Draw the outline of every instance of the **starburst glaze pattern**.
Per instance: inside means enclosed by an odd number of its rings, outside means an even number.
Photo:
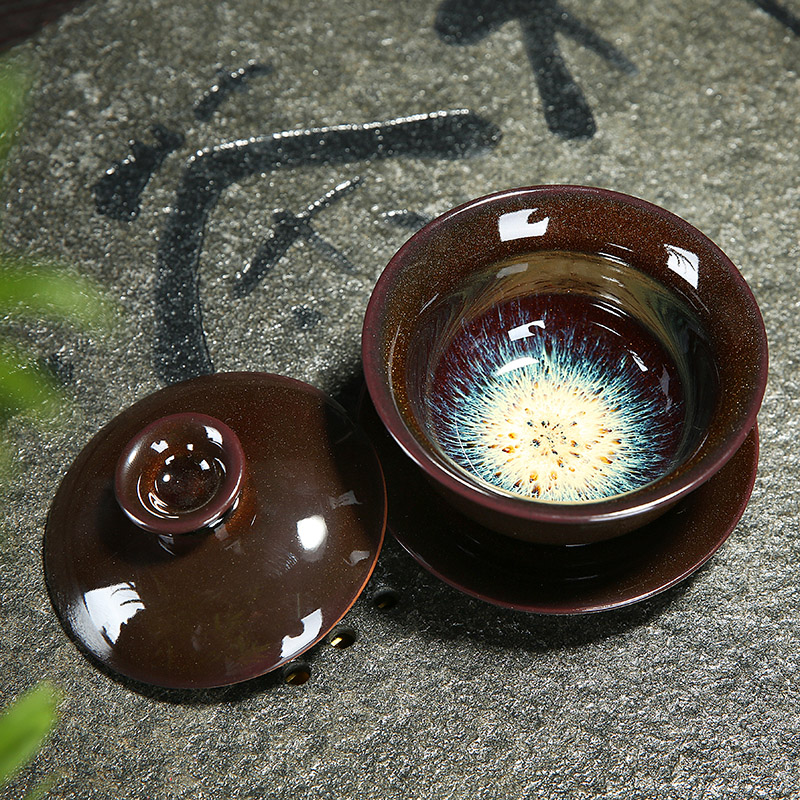
[[[571,296],[551,296],[526,308],[519,300],[495,308],[477,322],[466,325],[445,354],[434,375],[430,409],[440,446],[453,461],[494,487],[535,500],[569,503],[593,501],[635,490],[659,477],[668,466],[683,416],[675,372],[660,345],[631,319]]]

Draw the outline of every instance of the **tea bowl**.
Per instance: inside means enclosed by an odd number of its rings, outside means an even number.
[[[391,259],[374,288],[363,323],[362,354],[366,384],[377,413],[394,439],[451,506],[490,530],[528,542],[568,545],[587,544],[626,534],[654,520],[717,473],[737,451],[755,425],[767,378],[767,342],[763,321],[753,294],[729,258],[705,235],[675,215],[641,199],[594,187],[555,185],[508,190],[470,201],[440,216],[413,235]]]

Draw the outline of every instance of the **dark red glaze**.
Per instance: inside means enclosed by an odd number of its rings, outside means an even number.
[[[245,458],[239,439],[227,425],[207,415],[195,413],[171,414],[153,422],[132,438],[121,454],[116,466],[114,486],[116,498],[123,510],[133,522],[146,531],[169,535],[189,533],[219,523],[238,497],[243,481]]]
[[[597,388],[597,378],[616,386],[616,401],[622,401],[616,415],[623,421],[626,410],[632,416],[637,412],[643,416],[627,420],[632,433],[648,447],[638,448],[627,457],[618,453],[597,463],[609,470],[618,469],[616,486],[625,490],[639,487],[669,470],[674,465],[683,434],[685,414],[679,373],[663,347],[629,315],[619,313],[577,294],[544,294],[506,300],[476,318],[463,322],[436,366],[428,393],[429,426],[447,455],[466,469],[476,470],[466,450],[465,434],[485,434],[487,406],[476,403],[481,388],[498,390],[499,382],[490,377],[497,368],[514,367],[514,360],[527,357],[536,362],[544,355],[550,355],[550,364],[537,375],[539,393],[545,392],[548,377],[559,369],[558,359],[568,357],[568,368],[574,369],[572,354],[581,346],[579,365],[586,365],[589,390]],[[575,475],[581,460],[591,462],[592,451],[574,452],[578,443],[569,439],[569,429],[561,427],[550,451],[556,492],[560,481]],[[518,431],[512,431],[491,446],[496,453],[510,453],[494,460],[498,465],[517,456],[519,465],[530,462],[515,455],[530,443],[540,452],[546,449],[536,431],[546,429],[546,421],[528,418],[523,443]],[[533,319],[539,327],[509,345],[508,328]],[[538,492],[546,476],[536,474],[537,483],[520,484],[522,493],[533,484]],[[502,486],[499,476],[487,471],[485,482]],[[620,435],[608,428],[608,437]],[[459,418],[459,412],[466,412],[468,419]],[[589,476],[601,474],[587,468]],[[480,456],[478,441],[472,445]],[[513,491],[510,479],[505,490]]]
[[[569,186],[546,186],[512,190],[471,201],[439,217],[413,236],[391,260],[375,287],[364,320],[362,350],[366,383],[378,413],[394,438],[453,506],[482,525],[515,538],[550,544],[584,544],[621,535],[652,521],[715,475],[739,449],[755,425],[767,378],[767,343],[763,322],[754,297],[734,265],[716,245],[681,218],[642,200],[603,189]],[[417,345],[421,337],[431,349],[437,346],[436,318],[427,311],[445,298],[458,297],[474,277],[495,265],[538,251],[577,253],[614,258],[645,274],[679,298],[701,325],[717,388],[702,399],[707,425],[697,433],[697,448],[667,475],[637,490],[600,501],[577,504],[543,503],[490,491],[445,460],[430,443],[417,412],[425,348]],[[429,328],[421,331],[421,318]]]
[[[393,535],[424,568],[458,590],[494,605],[532,613],[564,615],[617,609],[652,597],[683,581],[705,564],[724,543],[745,511],[756,477],[759,450],[756,426],[735,455],[709,480],[653,522],[629,534],[593,544],[562,546],[524,542],[492,532],[454,510],[439,496],[419,470],[409,470],[407,457],[387,433],[368,398],[361,408],[360,421],[377,449],[385,472],[388,489],[388,526]]]
[[[333,402],[315,388],[287,378],[259,373],[213,374],[168,387],[137,402],[106,425],[82,451],[60,485],[49,514],[44,541],[45,574],[53,605],[74,640],[108,668],[136,680],[167,687],[198,688],[231,684],[261,675],[292,659],[324,637],[333,628],[360,594],[374,567],[384,536],[386,505],[382,471],[371,446]],[[219,525],[176,536],[145,532],[131,521],[114,498],[114,479],[117,461],[132,437],[163,416],[176,413],[209,415],[234,431],[245,457],[244,480],[238,500]]]

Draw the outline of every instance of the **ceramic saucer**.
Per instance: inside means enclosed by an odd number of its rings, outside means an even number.
[[[655,522],[622,537],[590,545],[552,546],[521,542],[489,531],[450,508],[389,436],[366,395],[362,401],[360,420],[377,450],[385,473],[388,490],[388,525],[395,538],[425,569],[464,593],[502,607],[543,614],[575,614],[614,609],[647,599],[677,584],[699,569],[726,540],[743,514],[754,485],[758,459],[758,433],[755,427],[738,451],[717,474]]]

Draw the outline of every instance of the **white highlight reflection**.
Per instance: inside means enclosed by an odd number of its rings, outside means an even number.
[[[534,331],[530,330],[534,327],[542,329],[545,329],[545,320],[536,320],[508,330],[509,340],[514,341],[529,337],[534,335]]]
[[[508,363],[494,372],[494,376],[498,377],[514,370],[535,364],[537,360],[531,357],[522,357],[513,360]]]
[[[204,426],[205,431],[208,439],[213,442],[222,447],[223,442],[222,435],[219,430],[213,427],[209,426]]]
[[[83,603],[93,625],[107,643],[114,645],[119,637],[123,625],[130,621],[139,611],[143,611],[145,607],[132,581],[88,591],[84,594]]]
[[[348,561],[351,566],[354,566],[364,560],[370,556],[370,551],[366,550],[354,550],[350,555]]]
[[[330,496],[328,499],[331,509],[353,505],[361,505],[362,503],[356,498],[354,490],[348,491],[335,498]]]
[[[529,265],[528,262],[522,262],[520,263],[512,264],[499,269],[495,278],[500,279],[509,275],[518,274],[527,271]]]
[[[302,519],[297,522],[297,532],[300,543],[306,551],[315,551],[319,549],[326,540],[328,533],[327,526],[324,518],[320,515],[315,515],[310,517]]]
[[[668,259],[667,264],[668,268],[686,280],[693,288],[697,289],[699,278],[699,257],[693,252],[671,245],[665,244],[664,246],[668,254]]]
[[[300,620],[304,628],[301,633],[296,636],[284,636],[282,640],[281,653],[281,658],[290,658],[300,652],[311,644],[317,637],[322,627],[322,610],[319,608]]]
[[[531,216],[539,209],[533,208],[503,214],[499,217],[498,224],[499,233],[501,241],[507,241],[545,235],[551,218],[547,217],[534,222],[530,221]]]

